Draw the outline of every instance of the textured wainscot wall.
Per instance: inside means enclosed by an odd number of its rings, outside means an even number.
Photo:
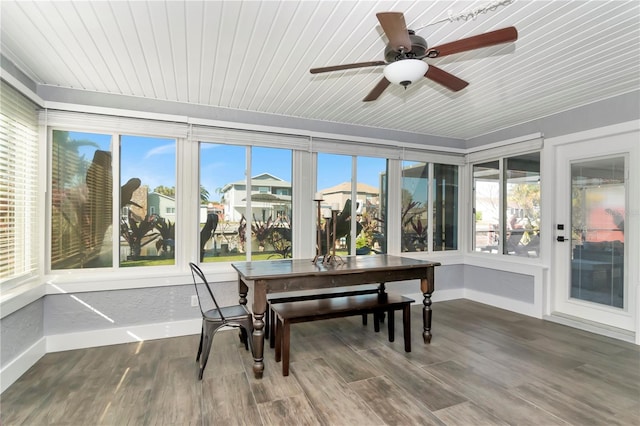
[[[41,298],[18,310],[1,319],[0,324],[0,368],[4,369],[8,364],[30,348],[44,337],[44,299]]]

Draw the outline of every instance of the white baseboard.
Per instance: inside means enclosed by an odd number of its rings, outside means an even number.
[[[464,297],[464,289],[459,289],[436,290],[433,294],[431,298],[432,302],[437,302],[451,300],[460,299]],[[410,294],[405,294],[405,296],[414,299],[416,304],[422,305],[424,297],[422,293],[414,293]]]
[[[46,354],[46,339],[44,336],[21,354],[6,365],[0,372],[0,393],[4,392],[10,386],[20,377],[25,373],[41,358]]]
[[[525,315],[538,318],[540,317],[536,314],[536,308],[533,304],[522,302],[492,294],[461,288],[462,289],[436,290],[432,296],[432,302],[437,302],[460,299],[466,299]],[[422,305],[423,297],[422,293],[414,293],[405,295],[416,300],[415,304]]]
[[[474,301],[499,308],[531,317],[540,318],[538,314],[538,310],[534,304],[503,297],[492,294],[466,289],[463,296],[460,298],[465,298]]]
[[[199,334],[201,330],[202,320],[198,318],[196,319],[143,325],[111,329],[93,330],[89,331],[46,336],[41,339],[13,360],[0,371],[0,393],[2,393],[42,357],[47,353],[86,348],[127,343],[188,335]]]
[[[583,319],[553,312],[551,315],[545,315],[543,319],[578,329],[624,341],[636,344],[636,336],[634,332],[613,327],[609,327],[599,323],[588,321]]]
[[[195,334],[199,334],[201,330],[202,320],[199,318],[197,319],[142,325],[110,329],[94,330],[89,331],[47,336],[46,341],[46,352],[54,352],[85,348],[134,342]]]

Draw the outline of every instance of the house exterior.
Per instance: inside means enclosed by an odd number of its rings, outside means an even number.
[[[251,215],[246,215],[246,202],[248,192],[246,188],[246,181],[238,181],[229,183],[224,186],[221,191],[221,202],[224,207],[224,220],[231,222],[239,222],[243,216],[254,218],[259,221],[267,221],[270,217],[274,220],[279,217],[285,217],[289,218],[291,213],[292,191],[291,183],[281,179],[268,173],[262,173],[251,178],[251,188],[249,192],[251,195]]]
[[[154,192],[152,192],[147,195],[148,215],[157,215],[173,223],[176,223],[176,202],[174,197],[164,195]]]
[[[323,209],[327,209],[337,204],[340,212],[344,207],[346,202],[351,199],[351,182],[344,182],[334,186],[318,191],[323,194],[323,201],[321,205]],[[357,183],[356,194],[356,214],[362,214],[365,210],[365,206],[373,206],[377,210],[379,207],[379,198],[380,196],[379,189],[364,183]]]
[[[206,223],[208,213],[210,212],[217,213],[219,220],[224,220],[224,207],[221,203],[215,202],[208,202],[210,203],[200,205],[199,214],[199,220],[200,224]]]

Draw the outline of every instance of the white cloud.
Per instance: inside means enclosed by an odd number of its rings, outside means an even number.
[[[172,154],[175,155],[176,151],[176,147],[175,143],[171,143],[169,144],[163,145],[152,149],[145,154],[144,159],[147,159],[153,156],[158,155]]]

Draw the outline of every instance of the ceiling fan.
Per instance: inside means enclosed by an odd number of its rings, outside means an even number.
[[[311,74],[385,65],[384,76],[363,100],[366,102],[376,100],[391,83],[398,84],[405,87],[425,77],[455,92],[464,89],[469,83],[433,65],[425,63],[423,58],[436,58],[484,47],[500,44],[517,40],[517,31],[515,27],[509,27],[493,31],[428,48],[426,41],[412,30],[407,29],[403,13],[399,12],[381,12],[376,14],[382,28],[389,41],[385,51],[385,61],[373,61],[332,66],[310,69]]]

